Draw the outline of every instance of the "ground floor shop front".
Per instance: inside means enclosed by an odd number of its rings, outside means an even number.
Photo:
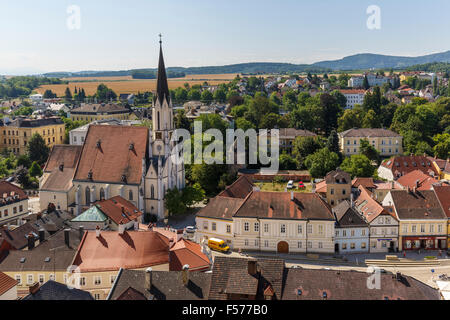
[[[437,236],[425,236],[423,237],[402,237],[402,244],[403,250],[417,250],[421,249],[426,250],[447,249],[447,237]]]

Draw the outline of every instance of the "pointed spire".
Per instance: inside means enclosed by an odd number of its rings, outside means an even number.
[[[168,86],[167,78],[164,61],[162,49],[162,42],[161,38],[162,36],[163,35],[159,34],[160,39],[159,44],[160,42],[160,49],[159,62],[157,76],[157,91],[156,96],[154,100],[155,102],[157,98],[162,106],[163,100],[164,99],[166,99],[168,104],[169,104],[170,94]]]

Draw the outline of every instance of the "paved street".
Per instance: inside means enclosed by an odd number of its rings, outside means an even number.
[[[28,208],[31,213],[38,213],[40,210],[39,197],[30,197],[28,203]]]

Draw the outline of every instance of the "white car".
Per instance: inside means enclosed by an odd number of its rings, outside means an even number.
[[[187,226],[186,228],[186,232],[189,233],[195,233],[195,229],[197,229],[193,226]]]
[[[291,180],[290,180],[287,185],[287,189],[292,189],[294,184],[295,183]]]

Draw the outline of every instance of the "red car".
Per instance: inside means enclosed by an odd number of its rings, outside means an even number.
[[[305,187],[302,181],[300,181],[298,185],[299,190],[300,189],[304,189]]]

